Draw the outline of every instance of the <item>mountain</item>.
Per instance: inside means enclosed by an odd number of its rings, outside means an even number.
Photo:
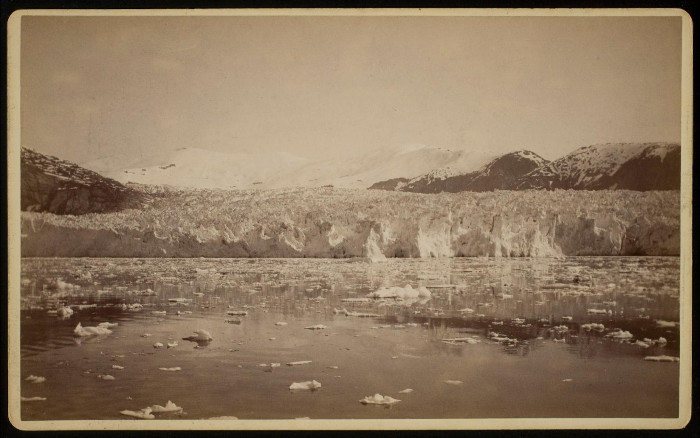
[[[680,190],[680,145],[668,143],[611,143],[582,147],[563,157],[550,162],[530,151],[520,151],[507,154],[497,158],[475,171],[458,174],[450,174],[441,169],[436,169],[416,178],[383,180],[372,185],[370,189],[392,190],[423,193],[475,191],[542,189],[554,189],[595,190],[614,189],[642,191],[653,190]]]
[[[515,185],[514,189],[568,189],[587,190],[622,189],[642,191],[651,190],[680,190],[680,145],[668,143],[610,143],[599,145],[594,145],[580,148],[557,160],[547,163],[525,176]]]
[[[127,187],[112,179],[103,177],[95,172],[83,168],[73,163],[40,153],[24,147],[21,150],[21,210],[77,215],[89,213],[106,213],[139,206],[148,201],[148,197],[144,194]]]
[[[549,162],[532,151],[523,150],[506,154],[491,161],[474,171],[464,173],[452,172],[444,168],[434,170],[426,174],[407,181],[398,179],[378,182],[368,188],[370,189],[397,190],[409,192],[428,193],[474,191],[490,191],[498,189],[509,189],[523,176]]]
[[[123,183],[131,182],[144,184],[199,188],[233,188],[242,189],[255,188],[264,189],[290,187],[319,187],[327,185],[346,188],[364,188],[378,181],[399,177],[411,178],[438,168],[448,166],[456,171],[468,171],[476,168],[488,160],[488,156],[469,151],[460,151],[422,146],[413,146],[408,148],[382,149],[365,155],[351,154],[347,156],[322,159],[308,159],[285,153],[226,153],[194,148],[185,148],[167,153],[161,152],[141,159],[141,164],[135,163],[131,156],[128,167],[114,169],[115,159],[107,158],[91,162],[84,165]]]

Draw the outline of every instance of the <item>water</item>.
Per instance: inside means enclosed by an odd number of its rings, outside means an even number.
[[[22,382],[22,397],[46,397],[45,401],[22,402],[22,420],[91,419],[128,419],[119,411],[140,409],[171,400],[184,409],[181,413],[157,414],[158,419],[202,419],[230,415],[241,419],[348,418],[673,417],[678,415],[678,363],[659,363],[642,360],[647,356],[678,356],[679,327],[657,322],[679,320],[679,259],[671,257],[582,257],[561,259],[393,259],[375,265],[359,260],[300,259],[173,259],[34,258],[22,259],[21,374],[47,377],[45,383]],[[343,299],[362,298],[379,287],[427,286],[432,298],[423,300],[348,302]],[[110,335],[76,338],[72,332],[79,321],[84,326],[117,321]],[[391,407],[361,405],[359,399],[378,393],[402,400]],[[200,328],[210,332],[214,341],[204,346],[181,339]],[[292,382],[321,381],[318,391],[290,392]],[[70,318],[59,318],[50,311],[66,303],[76,310]],[[615,328],[631,332],[633,339],[620,340],[605,335]],[[342,309],[378,315],[364,318],[345,315]],[[584,323],[604,324],[603,332],[584,330]],[[152,344],[178,341],[178,347],[155,349]],[[138,311],[121,308],[135,302],[145,306]],[[248,311],[246,316],[229,316],[227,310]],[[287,366],[288,361],[312,360],[305,365]],[[468,336],[472,343],[444,341]],[[112,382],[97,378],[102,373],[116,377]],[[327,327],[320,330],[304,329],[317,323]],[[180,367],[181,371],[160,371],[160,367]],[[192,302],[170,303],[176,297]],[[648,346],[635,344],[646,337]],[[663,337],[667,343],[648,342]],[[259,366],[279,362],[281,367]]]

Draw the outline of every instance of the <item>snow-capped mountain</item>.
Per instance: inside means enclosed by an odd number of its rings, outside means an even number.
[[[25,147],[21,148],[21,206],[22,210],[67,214],[104,213],[131,207],[138,207],[147,201],[147,196],[131,189],[112,179],[104,177],[95,172],[83,168],[73,163],[39,153]]]
[[[649,190],[676,190],[680,188],[680,148],[679,144],[661,143],[610,143],[583,147],[561,158],[543,165],[523,177],[513,188],[518,189],[557,189],[597,190],[606,189]]]
[[[442,169],[437,169],[418,177],[411,178],[395,178],[381,181],[368,188],[372,189],[393,190],[424,193],[475,191],[541,189],[565,189],[588,190],[621,189],[642,191],[649,190],[676,190],[680,188],[680,148],[679,144],[663,143],[613,143],[582,147],[563,157],[551,162],[530,151],[520,151],[507,154],[497,158],[475,171],[462,173],[447,173]]]
[[[408,148],[384,149],[368,154],[315,160],[303,158],[286,153],[225,153],[193,148],[180,149],[167,155],[160,153],[156,156],[145,157],[142,164],[116,170],[106,171],[106,175],[123,183],[134,183],[199,188],[234,188],[239,189],[258,188],[263,189],[289,187],[318,187],[326,185],[347,188],[364,188],[378,181],[396,177],[414,177],[439,168],[456,172],[473,170],[487,161],[489,157],[470,151],[460,151],[422,146]],[[113,162],[100,160],[84,164],[98,171],[103,171],[109,166],[114,166]]]
[[[379,182],[368,188],[372,189],[397,190],[409,192],[428,193],[474,191],[489,191],[497,189],[509,189],[521,177],[547,163],[548,161],[531,151],[522,150],[503,155],[487,163],[474,171],[461,173],[451,168],[436,169],[424,175],[408,180],[392,180]]]

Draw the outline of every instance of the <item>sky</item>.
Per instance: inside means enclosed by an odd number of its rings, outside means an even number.
[[[421,145],[502,153],[526,148],[552,160],[584,145],[612,142],[681,141],[681,17],[368,17],[59,17],[23,16],[21,24],[21,145],[81,164],[109,158],[114,164],[187,146],[225,152],[285,152],[308,158],[324,158]]]

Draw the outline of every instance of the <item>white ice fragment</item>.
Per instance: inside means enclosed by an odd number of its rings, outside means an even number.
[[[210,333],[206,330],[202,329],[198,329],[193,332],[198,336],[194,337],[198,340],[203,341],[210,341],[213,339]]]
[[[96,335],[107,335],[113,332],[107,328],[103,327],[83,327],[79,321],[77,326],[75,327],[74,332],[74,336],[79,337],[84,337]]]
[[[581,327],[582,328],[587,331],[591,331],[591,330],[595,331],[600,332],[604,331],[605,328],[603,324],[594,323],[590,323],[588,324],[582,324]]]
[[[409,388],[399,391],[400,394],[407,394],[413,392],[413,389]]]
[[[275,325],[278,326],[284,326],[288,324],[289,323],[285,322],[281,321],[282,322],[276,322]]]
[[[140,336],[145,338],[153,335],[149,333],[145,333]]]
[[[570,378],[565,378],[567,379],[563,379],[562,382],[571,382],[574,380]]]
[[[167,343],[167,347],[168,349],[177,347],[178,345],[178,343],[177,342],[173,342],[171,343]]]
[[[318,382],[314,380],[310,381],[300,382],[295,382],[290,385],[289,389],[292,390],[315,390],[321,387],[321,383]]]
[[[458,380],[446,380],[443,382],[448,384],[455,385],[462,385],[463,383],[462,381]]]
[[[305,329],[314,330],[319,330],[328,328],[326,326],[321,324],[316,324],[318,325],[314,325],[305,327]]]
[[[161,342],[157,342],[153,344],[153,348],[154,348],[158,349],[163,347],[164,346]]]
[[[666,338],[662,337],[660,337],[657,341],[657,342],[660,346],[663,345],[667,344],[667,342]]]
[[[57,316],[62,318],[66,318],[71,316],[74,312],[70,307],[64,306],[66,307],[62,307],[57,310]]]
[[[642,348],[649,348],[650,346],[651,345],[647,342],[641,341],[642,340],[637,340],[634,344]]]
[[[658,327],[661,327],[672,328],[678,325],[678,323],[677,322],[661,320],[657,320],[656,323]]]
[[[309,360],[305,360],[303,361],[298,361],[288,362],[287,365],[290,366],[301,365],[311,363],[313,362]]]
[[[152,410],[149,406],[139,411],[135,411],[127,410],[120,411],[121,414],[126,416],[130,416],[142,419],[154,419],[155,417],[152,413],[151,415]]]
[[[44,401],[47,399],[44,397],[21,397],[21,401],[23,402],[40,401]]]
[[[118,326],[118,323],[102,322],[97,325],[97,327],[108,328],[114,327]]]
[[[32,375],[30,375],[24,380],[34,383],[42,383],[46,381],[46,378],[44,377]]]
[[[664,362],[678,362],[680,361],[679,357],[674,357],[665,355],[662,355],[658,356],[647,356],[643,359],[647,361]]]
[[[565,321],[572,321],[573,317],[571,316],[562,316],[561,319]]]
[[[273,368],[280,367],[281,365],[281,363],[270,363],[270,367]]]
[[[402,287],[380,288],[373,292],[367,295],[367,297],[376,299],[381,298],[392,298],[398,300],[424,298],[426,299],[431,297],[431,293],[427,288],[422,286],[415,289],[409,285]]]
[[[155,413],[176,412],[182,411],[183,408],[178,406],[174,403],[169,400],[168,401],[165,406],[158,405],[154,405],[150,407],[151,411]]]
[[[181,371],[181,367],[174,367],[168,368],[164,367],[160,367],[159,370],[166,371],[170,372]]]
[[[122,370],[125,368],[122,366],[118,365],[114,364],[116,365],[112,365],[112,369],[118,370]]]
[[[167,312],[165,311],[152,311],[151,314],[156,315],[166,315]]]
[[[104,375],[100,375],[96,376],[100,379],[105,380],[115,380],[115,377],[108,374]]]
[[[402,400],[395,399],[389,396],[383,396],[377,393],[373,396],[367,396],[359,401],[360,403],[365,404],[388,405],[392,405],[401,401]]]

